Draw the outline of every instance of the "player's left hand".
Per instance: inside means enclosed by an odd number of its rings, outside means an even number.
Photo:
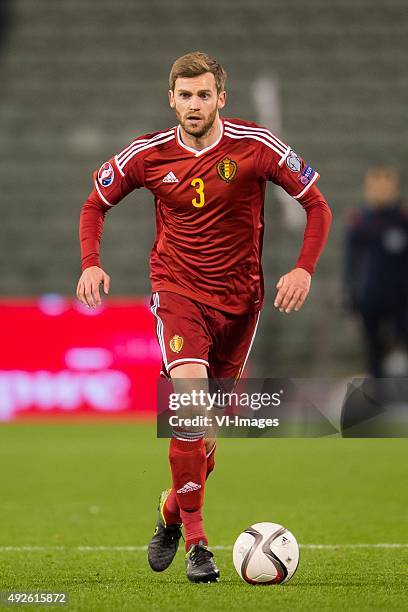
[[[278,290],[274,303],[275,307],[279,308],[280,312],[290,313],[294,308],[295,312],[300,310],[309,292],[311,283],[311,274],[303,268],[295,268],[280,278],[276,286]]]

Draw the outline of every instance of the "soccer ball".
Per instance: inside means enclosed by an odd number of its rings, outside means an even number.
[[[299,558],[299,546],[293,534],[280,524],[266,522],[261,522],[250,526],[238,536],[233,548],[233,562],[236,570],[242,579],[251,584],[260,584],[267,585],[284,583],[289,581],[297,569]]]

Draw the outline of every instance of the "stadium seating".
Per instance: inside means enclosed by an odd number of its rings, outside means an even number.
[[[348,331],[338,322],[342,232],[345,210],[359,202],[362,174],[369,162],[386,161],[401,166],[406,159],[406,101],[408,86],[405,72],[406,36],[406,2],[338,1],[335,8],[324,0],[292,0],[278,3],[213,0],[193,6],[185,0],[163,1],[100,0],[97,4],[75,0],[63,4],[47,0],[15,0],[12,30],[0,61],[0,133],[2,222],[0,226],[1,295],[29,295],[53,292],[73,294],[79,272],[77,225],[80,206],[91,187],[91,170],[139,133],[162,129],[175,122],[166,102],[166,78],[172,60],[191,49],[205,50],[219,59],[229,71],[229,108],[226,114],[258,120],[250,87],[255,76],[277,75],[281,85],[284,138],[322,173],[320,185],[334,211],[334,224],[328,247],[321,262],[308,305],[300,315],[280,316],[272,308],[274,282],[294,263],[303,232],[283,228],[281,211],[270,191],[267,199],[264,267],[269,300],[261,320],[262,333],[257,340],[254,373],[270,372],[274,362],[276,375],[299,373],[300,363],[304,374],[338,375],[357,354]],[[154,237],[154,219],[151,195],[143,192],[133,194],[110,214],[104,235],[103,262],[112,279],[113,294],[148,294],[148,253]]]

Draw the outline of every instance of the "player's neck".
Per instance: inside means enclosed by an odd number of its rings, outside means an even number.
[[[220,137],[222,130],[222,124],[221,120],[218,115],[215,119],[213,124],[206,134],[199,138],[197,138],[186,132],[180,124],[180,136],[183,142],[186,146],[190,147],[199,151],[208,147],[214,144]]]

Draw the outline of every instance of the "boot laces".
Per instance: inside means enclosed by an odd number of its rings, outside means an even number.
[[[190,555],[191,562],[195,565],[200,565],[204,563],[213,557],[213,553],[204,546],[196,545],[191,552]]]

